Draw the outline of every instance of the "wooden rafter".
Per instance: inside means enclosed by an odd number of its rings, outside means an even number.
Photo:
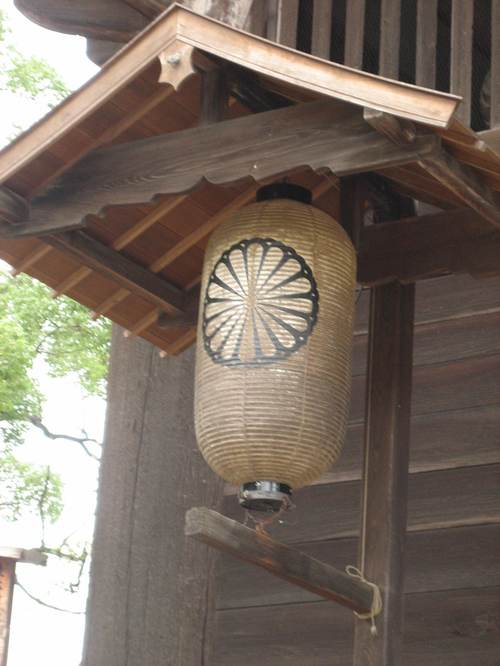
[[[146,298],[165,310],[175,312],[182,311],[184,306],[184,298],[182,291],[119,253],[80,231],[74,231],[47,237],[47,242],[57,249],[61,250],[98,272],[118,283],[131,292]]]
[[[12,225],[16,225],[28,222],[30,215],[30,208],[28,202],[24,199],[4,186],[0,187],[0,220]]]
[[[256,182],[306,166],[318,171],[330,171],[338,175],[367,171],[416,161],[432,154],[439,140],[433,135],[416,138],[410,147],[396,145],[367,124],[360,111],[356,112],[352,106],[329,100],[288,107],[218,123],[216,132],[208,125],[101,149],[92,153],[67,172],[46,195],[33,201],[30,223],[5,229],[6,238],[52,233],[82,226],[86,215],[92,213],[99,214],[106,206],[150,201],[157,194],[176,194],[190,191],[203,180],[218,184],[225,184],[252,177]]]

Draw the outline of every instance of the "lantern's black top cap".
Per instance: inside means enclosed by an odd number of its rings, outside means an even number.
[[[263,187],[258,190],[256,196],[256,201],[259,202],[275,199],[288,199],[311,205],[312,199],[311,192],[307,189],[298,185],[287,183],[275,183]]]

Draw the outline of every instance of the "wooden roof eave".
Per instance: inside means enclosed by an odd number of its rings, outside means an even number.
[[[96,76],[0,153],[0,184],[17,171],[109,99],[158,56],[162,65],[160,81],[177,87],[195,71],[193,56],[195,50],[199,50],[290,86],[314,94],[343,100],[355,105],[379,110],[435,127],[447,128],[459,101],[458,97],[384,78],[311,56],[242,31],[174,4],[113,57]]]

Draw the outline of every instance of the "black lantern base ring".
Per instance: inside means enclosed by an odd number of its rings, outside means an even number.
[[[261,480],[243,484],[240,489],[239,496],[239,502],[242,507],[250,511],[255,511],[271,513],[275,513],[287,507],[291,504],[290,499],[292,491],[288,485],[272,481]]]

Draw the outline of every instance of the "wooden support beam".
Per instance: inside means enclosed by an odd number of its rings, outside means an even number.
[[[445,149],[438,146],[435,150],[418,160],[418,165],[460,199],[496,227],[500,227],[500,199],[497,193],[493,192],[483,181],[481,176],[471,168],[462,164]],[[403,120],[389,114],[364,109],[364,118],[368,124],[397,145],[414,145],[415,129],[411,121]]]
[[[167,315],[166,313],[161,313],[158,318],[157,322],[159,327],[165,329],[184,327],[191,327],[196,325],[198,313],[200,288],[198,284],[186,293],[184,311],[178,315],[174,316]]]
[[[0,556],[0,666],[7,666],[10,627],[15,576],[16,559]]]
[[[380,44],[379,55],[379,74],[386,77],[397,80],[399,79],[399,61],[400,39],[401,9],[401,0],[381,0]]]
[[[409,444],[414,306],[414,285],[404,286],[394,283],[372,289],[370,314],[365,446],[363,482],[362,519],[360,549],[360,568],[366,578],[380,586],[383,600],[383,609],[377,620],[378,636],[373,636],[368,622],[357,622],[355,627],[354,666],[398,666],[402,663],[401,650],[403,606],[403,585],[404,551],[407,517],[407,504]]]
[[[332,18],[333,0],[313,0],[313,16],[311,54],[327,60],[330,60],[331,32]]]
[[[220,122],[224,119],[228,106],[228,84],[226,72],[222,67],[216,67],[203,72],[201,78],[202,91],[201,100],[201,106],[200,125],[207,125]]]
[[[438,0],[417,0],[416,55],[416,61],[415,76],[417,85],[432,88],[434,88],[436,83],[436,53],[437,37],[438,15]]]
[[[202,507],[190,509],[186,514],[185,534],[214,548],[259,567],[291,583],[357,612],[365,613],[371,609],[373,598],[373,587],[299,551],[273,540],[266,534],[249,528],[212,510]]]
[[[366,286],[376,286],[396,280],[402,283],[411,283],[428,278],[455,273],[466,273],[476,277],[484,277],[500,273],[500,233],[492,231],[490,224],[470,209],[455,210],[369,226],[365,228],[358,256],[358,282]]]
[[[496,73],[496,77],[490,74],[490,128],[493,129],[500,126],[500,77],[498,74],[500,71],[500,0],[492,0],[491,9],[491,68],[489,72]]]
[[[419,160],[419,164],[424,170],[452,192],[460,199],[496,227],[500,227],[500,208],[498,195],[482,182],[482,178],[472,169],[462,164],[443,148]]]
[[[344,57],[344,61],[345,65],[358,69],[362,68],[363,62],[365,23],[365,0],[350,0],[346,6],[345,40]]]
[[[0,186],[0,221],[6,223],[13,225],[16,225],[28,222],[30,217],[30,207],[27,201],[22,197],[4,186]]]
[[[106,206],[144,202],[159,194],[188,192],[205,179],[217,185],[252,177],[257,182],[306,166],[317,171],[330,171],[340,176],[412,162],[434,153],[439,140],[435,135],[418,137],[411,146],[398,146],[370,127],[364,120],[361,112],[344,103],[322,100],[217,123],[217,133],[208,125],[96,150],[63,175],[46,195],[33,201],[30,224],[4,229],[4,237],[15,237],[52,233],[82,226],[86,215],[101,212]]]
[[[183,310],[184,304],[184,296],[181,290],[132,261],[125,256],[80,231],[68,232],[45,238],[47,243],[80,261],[97,272],[111,279],[123,287],[162,308],[169,312],[178,312]]]

